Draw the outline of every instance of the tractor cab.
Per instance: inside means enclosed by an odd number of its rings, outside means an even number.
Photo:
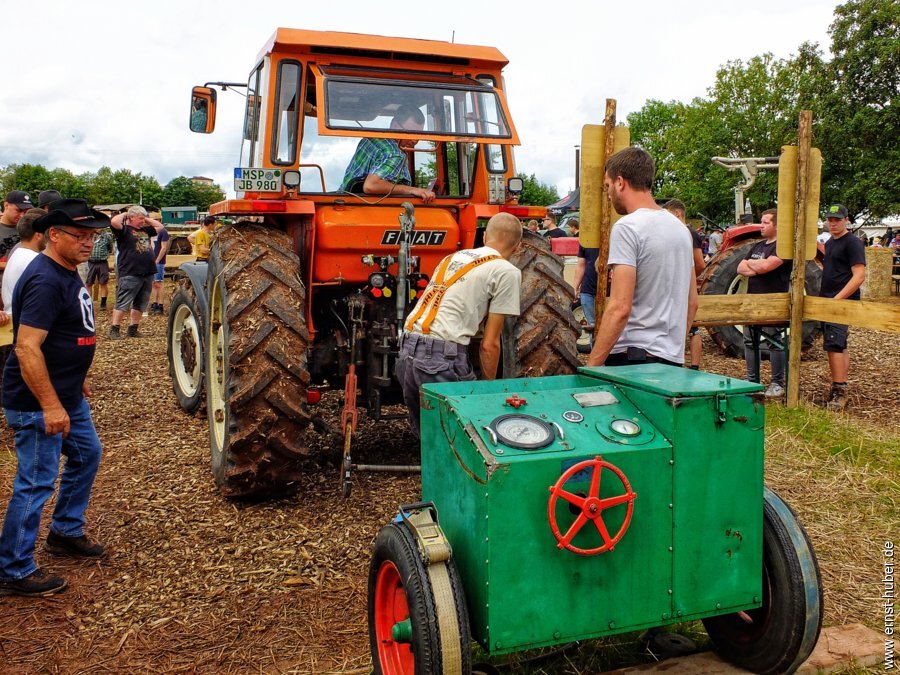
[[[247,81],[240,168],[253,170],[235,174],[235,191],[246,198],[297,198],[302,195],[340,195],[347,191],[343,175],[361,138],[387,138],[414,146],[409,153],[410,173],[417,187],[431,188],[440,200],[464,199],[499,204],[514,200],[521,188],[515,173],[510,147],[519,143],[503,91],[501,70],[507,61],[496,49],[427,41],[286,29],[278,29],[262,52]],[[190,130],[207,134],[215,128],[216,92],[212,87],[195,87],[192,94]],[[424,128],[405,128],[392,122],[398,110],[411,108],[423,113]],[[477,179],[481,167],[485,168],[487,181]],[[239,86],[232,83],[212,83],[228,88]]]

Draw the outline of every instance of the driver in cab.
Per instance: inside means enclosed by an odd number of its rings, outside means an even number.
[[[433,191],[413,186],[409,168],[408,153],[413,151],[416,141],[412,139],[400,140],[381,138],[364,138],[359,143],[342,181],[341,190],[349,193],[394,196],[410,196],[419,198],[425,203],[433,202],[435,195]],[[405,105],[398,108],[389,128],[397,130],[420,131],[424,129],[425,117],[420,110],[412,106]]]

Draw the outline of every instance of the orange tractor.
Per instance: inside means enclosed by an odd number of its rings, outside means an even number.
[[[504,211],[524,219],[541,217],[545,209],[517,204],[523,185],[516,173],[512,147],[519,143],[505,95],[502,71],[507,61],[497,49],[444,42],[279,28],[263,48],[246,84],[219,82],[193,88],[190,130],[210,134],[216,125],[217,90],[247,87],[240,166],[234,169],[236,198],[211,205],[212,215],[238,219],[218,232],[207,263],[186,263],[171,305],[167,338],[171,378],[180,405],[190,413],[200,408],[205,394],[214,477],[227,496],[266,496],[291,490],[309,453],[301,439],[323,391],[333,388],[344,392],[339,433],[344,446],[341,480],[346,495],[353,466],[350,449],[358,417],[357,402],[373,420],[388,418],[385,407],[403,402],[393,372],[402,324],[441,258],[455,250],[479,246],[488,218]],[[571,372],[578,366],[575,345],[580,328],[569,308],[572,291],[562,276],[563,264],[544,239],[527,233],[514,262],[523,272],[521,316],[507,321],[502,342],[501,377],[518,377]],[[358,141],[364,137],[414,141],[408,160],[414,186],[430,188],[437,196],[428,204],[409,198],[342,191],[342,178]],[[426,118],[423,130],[391,129],[391,119],[401,106],[414,106]],[[477,364],[477,343],[470,351]]]

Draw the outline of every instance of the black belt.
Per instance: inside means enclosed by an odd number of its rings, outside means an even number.
[[[649,354],[646,350],[636,347],[629,347],[626,352],[613,353],[608,355],[603,365],[608,366],[615,366],[634,365],[642,363],[656,363],[668,365],[681,368],[681,364]]]

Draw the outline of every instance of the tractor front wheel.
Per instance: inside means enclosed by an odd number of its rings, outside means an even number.
[[[184,285],[180,286],[173,296],[170,306],[167,330],[167,346],[169,369],[174,391],[180,407],[186,412],[192,414],[200,407],[204,395],[203,360],[204,356],[202,334],[202,322],[195,292],[189,281]]]
[[[221,230],[211,250],[207,284],[210,304],[206,344],[207,403],[213,474],[222,492],[228,497],[268,497],[293,491],[301,474],[300,462],[309,452],[301,443],[302,433],[311,420],[306,403],[308,334],[304,315],[305,289],[300,280],[300,265],[288,234],[259,225],[239,223]]]
[[[403,521],[388,524],[377,535],[370,565],[368,589],[368,617],[370,646],[375,675],[413,675],[419,673],[471,673],[471,640],[463,588],[453,560],[435,564],[447,566],[451,592],[449,598],[435,595],[428,570],[420,555],[413,534]],[[451,621],[455,615],[458,631],[448,633],[458,635],[458,643],[443,645],[441,641],[441,621],[447,616]],[[440,607],[441,602],[453,603],[452,607]]]
[[[752,672],[767,675],[794,672],[810,655],[818,641],[823,619],[823,598],[820,573],[816,557],[808,536],[791,508],[774,492],[766,488],[763,518],[762,606],[758,609],[703,619],[707,632],[723,658]]]

